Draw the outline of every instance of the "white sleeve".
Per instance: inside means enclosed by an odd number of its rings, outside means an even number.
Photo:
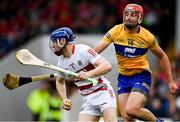
[[[88,46],[85,48],[84,49],[82,52],[83,57],[88,60],[91,64],[93,64],[100,58],[102,57],[90,47]]]

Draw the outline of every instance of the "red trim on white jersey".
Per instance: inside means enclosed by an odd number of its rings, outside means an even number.
[[[79,87],[80,91],[91,88],[93,86],[92,82],[91,84],[80,86]],[[98,80],[98,83],[102,83],[103,81],[100,77]],[[76,82],[77,82],[77,81],[76,80]]]
[[[93,86],[92,82],[91,84],[80,86],[79,87],[80,91],[84,91],[83,90],[91,88]]]
[[[86,96],[96,92],[102,90],[107,90],[107,87],[102,86],[98,88],[89,93],[85,94],[81,94],[84,96]]]
[[[97,54],[92,48],[91,48],[86,51],[95,57]]]
[[[87,71],[89,71],[95,69],[95,66],[90,63],[87,65],[87,66],[77,71],[76,73],[85,69]]]
[[[75,45],[73,45],[72,50],[72,54],[74,54],[75,50]]]
[[[84,70],[85,72],[88,71],[95,69],[94,63],[93,62],[97,60],[99,56],[96,52],[92,50],[92,47],[90,50],[90,47],[86,45],[81,44],[77,44],[72,46],[72,54],[70,58],[66,58],[62,56],[61,55],[58,62],[58,66],[68,70],[78,73],[76,72],[82,71]],[[79,92],[84,95],[88,94],[93,93],[99,89],[103,87],[101,86],[108,86],[109,82],[104,76],[95,77],[95,79],[98,79],[98,84],[95,86],[93,86],[91,81],[85,80],[76,79],[76,77],[71,77],[65,74],[63,74],[59,77],[65,77],[66,80],[70,80],[74,82],[77,86],[79,88]],[[70,65],[73,63],[75,65]]]

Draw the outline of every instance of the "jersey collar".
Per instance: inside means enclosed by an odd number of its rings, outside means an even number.
[[[137,32],[135,33],[131,33],[132,34],[136,34],[140,33],[141,29],[141,26],[139,26],[139,28]],[[123,28],[125,32],[129,33],[126,29],[125,26],[125,24],[123,24]]]
[[[75,45],[73,45],[72,48],[72,54],[74,54],[75,50]]]

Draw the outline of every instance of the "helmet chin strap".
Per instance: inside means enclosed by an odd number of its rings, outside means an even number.
[[[60,56],[63,52],[63,51],[66,47],[67,43],[68,44],[67,40],[66,43],[61,45],[58,39],[58,41],[57,41],[59,48],[60,46],[61,50],[60,52],[55,52],[56,55]]]
[[[138,23],[139,25],[142,21],[142,16],[140,12],[139,14]]]
[[[61,48],[62,48],[67,44],[62,44],[61,46],[60,41],[61,40],[56,41],[58,42],[58,46]]]

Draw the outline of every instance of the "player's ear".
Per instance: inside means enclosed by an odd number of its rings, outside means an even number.
[[[64,37],[62,41],[63,41],[63,44],[66,44],[67,41]]]

